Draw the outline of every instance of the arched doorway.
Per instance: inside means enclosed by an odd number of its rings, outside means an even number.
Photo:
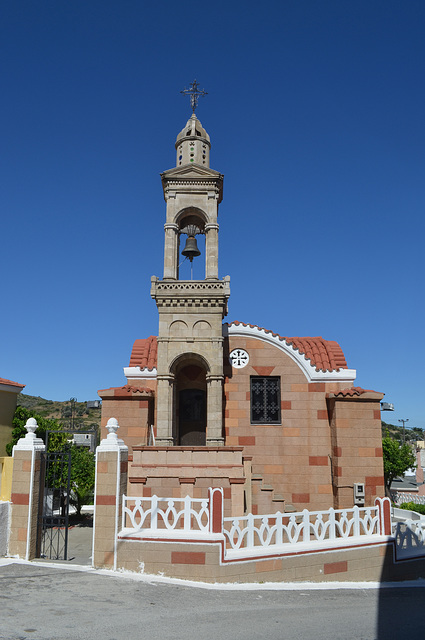
[[[177,367],[175,378],[175,424],[176,444],[182,446],[205,446],[206,442],[207,412],[207,400],[206,367],[200,359],[186,358]]]

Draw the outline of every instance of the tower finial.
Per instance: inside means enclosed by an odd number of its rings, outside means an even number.
[[[189,87],[189,89],[185,89],[180,92],[185,95],[190,95],[190,101],[193,114],[197,107],[198,102],[199,98],[204,96],[208,93],[204,90],[199,88],[199,85],[196,78]]]

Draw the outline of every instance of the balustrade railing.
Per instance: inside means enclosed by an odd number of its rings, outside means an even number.
[[[395,491],[391,492],[391,496],[394,503],[398,506],[402,504],[411,502],[415,504],[425,505],[425,496],[421,496],[413,493],[407,492]]]
[[[124,495],[122,509],[122,528],[126,533],[135,532],[181,531],[186,532],[191,532],[195,531],[208,533],[210,520],[209,513],[209,499],[194,499],[189,496],[182,499],[162,498],[155,495],[151,497],[130,497]]]
[[[271,549],[277,549],[283,545],[312,544],[328,541],[340,541],[355,537],[380,535],[382,531],[378,506],[362,508],[355,506],[351,509],[336,510],[332,508],[327,511],[305,511],[290,514],[277,512],[271,515],[249,515],[236,518],[224,518],[224,527],[223,532],[226,539],[226,555],[242,550],[249,553],[263,551],[267,548],[269,554]]]
[[[130,537],[135,534],[152,535],[156,537],[171,538],[199,539],[207,534],[212,534],[215,540],[224,540],[225,546],[224,554],[226,558],[239,557],[251,557],[263,554],[269,555],[291,549],[296,552],[296,549],[329,548],[335,545],[349,545],[361,538],[373,539],[391,533],[390,503],[388,498],[376,498],[375,506],[336,510],[332,508],[326,511],[304,511],[296,513],[277,513],[269,515],[252,515],[223,518],[223,489],[209,489],[209,499],[184,498],[138,497],[123,496],[122,513],[122,527],[118,537]],[[423,530],[420,535],[425,535]]]

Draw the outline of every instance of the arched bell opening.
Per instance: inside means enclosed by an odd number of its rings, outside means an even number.
[[[180,446],[206,446],[207,417],[207,386],[206,377],[208,368],[203,358],[193,355],[180,360],[175,368],[174,379],[174,430],[176,444]]]
[[[202,210],[191,207],[180,212],[176,219],[178,227],[178,247],[179,263],[177,276],[179,280],[201,280],[205,278],[205,272],[203,266],[206,259],[206,250],[205,233],[206,215]]]

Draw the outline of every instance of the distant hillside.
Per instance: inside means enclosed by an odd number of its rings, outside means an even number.
[[[34,396],[19,394],[17,400],[17,404],[30,410],[45,418],[53,418],[62,423],[65,428],[72,429],[77,429],[100,428],[101,414],[101,408],[93,408],[87,409],[87,402],[78,402],[73,400],[61,401],[54,401]]]
[[[391,438],[401,441],[403,441],[403,427],[395,425],[382,421],[382,433],[383,437],[389,434]],[[413,443],[417,440],[424,440],[424,433],[422,429],[418,428],[405,428],[405,441]]]

